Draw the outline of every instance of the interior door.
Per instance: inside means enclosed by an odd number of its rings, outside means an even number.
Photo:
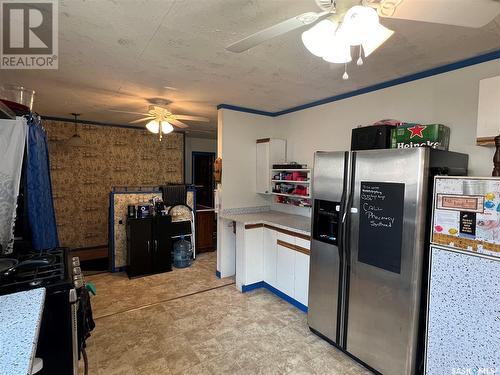
[[[308,326],[339,345],[339,334],[342,279],[342,267],[340,249],[338,238],[340,223],[341,206],[345,199],[345,177],[348,167],[349,153],[341,152],[316,152],[315,156],[312,187],[314,203],[312,221],[312,234],[310,258],[308,316]],[[334,239],[328,238],[327,232],[331,230],[328,219],[337,214],[337,226],[334,230]],[[325,219],[327,224],[323,226]]]
[[[131,277],[148,274],[152,273],[152,255],[151,253],[153,249],[152,236],[152,219],[130,219],[127,221],[128,231],[128,257],[129,255],[127,273]]]
[[[214,208],[213,196],[213,192],[215,185],[213,175],[213,167],[215,159],[215,153],[205,152],[192,152],[192,182],[196,187],[196,204],[202,206],[205,208]]]
[[[416,149],[363,151],[356,152],[353,157],[352,211],[350,219],[350,269],[347,322],[346,350],[369,366],[385,375],[414,375],[417,346],[418,317],[423,253],[425,249],[425,207],[427,180],[428,149]]]

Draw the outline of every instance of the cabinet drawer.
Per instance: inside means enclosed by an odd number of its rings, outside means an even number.
[[[295,237],[291,235],[287,234],[277,231],[277,235],[276,236],[277,240],[280,240],[286,242],[290,244],[295,245],[296,237]]]
[[[298,237],[296,237],[295,243],[296,245],[305,249],[310,250],[310,241],[308,240],[303,239]]]

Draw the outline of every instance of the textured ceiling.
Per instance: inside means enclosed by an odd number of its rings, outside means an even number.
[[[481,30],[384,18],[383,24],[396,31],[395,35],[367,59],[362,67],[350,66],[350,80],[342,81],[343,65],[331,65],[312,55],[302,46],[299,29],[240,54],[225,51],[225,46],[249,34],[306,11],[318,11],[314,0],[102,0],[60,0],[60,53],[58,70],[16,71],[0,71],[0,82],[20,84],[36,90],[35,110],[44,115],[70,117],[69,112],[82,112],[82,119],[124,124],[138,116],[113,113],[109,109],[146,111],[148,98],[163,97],[173,101],[171,107],[174,112],[209,116],[210,124],[191,124],[192,136],[214,136],[216,125],[216,104],[225,103],[271,111],[277,111],[480,54],[500,49],[500,16]]]

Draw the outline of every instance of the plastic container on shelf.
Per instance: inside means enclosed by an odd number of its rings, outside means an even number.
[[[185,240],[184,236],[181,236],[179,240],[175,241],[173,248],[173,263],[174,267],[179,268],[185,268],[191,266],[193,253],[190,241]]]
[[[14,110],[25,109],[31,111],[33,107],[35,91],[24,87],[10,84],[2,84],[0,87],[0,99],[10,108]]]

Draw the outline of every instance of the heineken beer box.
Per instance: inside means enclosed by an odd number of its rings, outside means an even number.
[[[391,148],[402,148],[425,147],[430,147],[443,150],[448,150],[450,130],[449,128],[441,124],[432,124],[426,125],[406,123],[391,130]]]

